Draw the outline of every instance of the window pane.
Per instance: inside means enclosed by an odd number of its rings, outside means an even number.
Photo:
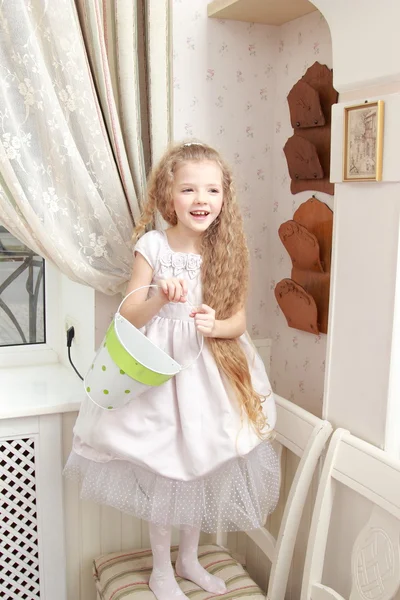
[[[4,227],[0,226],[0,346],[45,343],[44,289],[44,260],[8,232]]]

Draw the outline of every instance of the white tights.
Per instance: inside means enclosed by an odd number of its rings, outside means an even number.
[[[149,586],[158,600],[170,600],[176,596],[183,600],[187,598],[181,590],[176,581],[170,558],[171,528],[149,523],[150,541],[153,557],[153,570],[150,577]],[[181,530],[179,550],[175,568],[177,575],[185,579],[192,581],[209,593],[217,595],[223,594],[227,589],[223,580],[210,574],[200,565],[197,555],[200,532],[197,528],[184,526]]]

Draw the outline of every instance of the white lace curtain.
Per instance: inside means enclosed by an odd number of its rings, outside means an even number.
[[[147,105],[140,96],[138,51],[137,18],[137,0],[75,0],[44,1],[40,0],[14,0],[0,5],[0,221],[9,231],[43,257],[51,260],[70,278],[106,293],[119,292],[130,275],[132,260],[131,238],[134,220],[138,216],[145,183],[146,171],[142,140],[148,141],[147,129],[142,137],[143,108]]]

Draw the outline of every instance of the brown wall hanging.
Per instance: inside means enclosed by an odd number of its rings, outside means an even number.
[[[275,290],[275,296],[279,305],[285,316],[290,327],[316,334],[320,332],[327,333],[328,321],[331,259],[333,219],[333,212],[326,204],[312,197],[300,206],[294,214],[293,219],[282,224],[279,229],[279,235],[281,240],[292,260],[291,278],[284,279],[277,284]]]
[[[290,112],[291,123],[294,130],[293,136],[289,138],[284,147],[285,154],[291,179],[291,192],[295,194],[302,191],[314,190],[334,194],[334,184],[329,182],[330,170],[331,106],[337,102],[338,95],[333,86],[333,72],[326,66],[316,62],[293,87],[287,96]]]

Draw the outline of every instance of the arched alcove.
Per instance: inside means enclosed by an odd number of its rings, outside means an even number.
[[[330,27],[332,38],[334,77],[335,87],[341,93],[353,91],[372,86],[392,85],[400,82],[400,38],[398,34],[398,24],[400,20],[400,4],[391,0],[384,0],[378,3],[374,0],[356,0],[352,3],[345,0],[313,0],[313,3],[323,15]]]

